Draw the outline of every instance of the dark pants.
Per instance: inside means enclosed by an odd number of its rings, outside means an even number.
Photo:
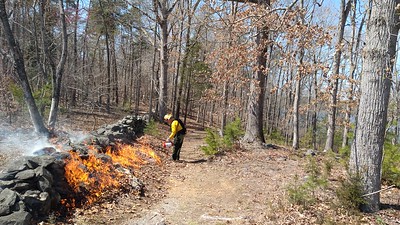
[[[174,143],[172,158],[174,160],[179,160],[180,156],[180,151],[183,143],[184,137],[186,135],[181,134],[179,135],[177,134],[174,139],[173,145]]]

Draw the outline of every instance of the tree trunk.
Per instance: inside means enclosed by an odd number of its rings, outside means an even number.
[[[331,78],[333,80],[332,89],[330,97],[331,97],[329,109],[328,114],[328,126],[326,143],[323,151],[333,150],[334,139],[335,131],[336,116],[337,108],[337,97],[339,78],[338,79],[342,50],[342,45],[344,33],[345,24],[351,7],[352,0],[349,0],[345,5],[345,0],[341,0],[341,15],[338,28],[338,38],[335,51],[334,60],[333,70],[333,74]]]
[[[292,145],[293,149],[297,150],[299,147],[299,112],[301,93],[301,88],[302,72],[300,71],[304,70],[301,68],[303,65],[304,50],[300,48],[300,59],[297,70],[295,93],[294,99],[293,110],[293,140]]]
[[[356,31],[355,33],[356,25],[356,6],[357,0],[353,0],[353,5],[352,26],[353,30],[352,39],[350,45],[350,49],[352,53],[352,57],[349,59],[351,60],[350,65],[350,87],[348,91],[348,103],[346,104],[345,125],[343,130],[342,145],[342,149],[348,145],[348,134],[350,126],[351,110],[351,105],[354,104],[354,84],[353,80],[355,79],[356,66],[358,63],[358,57],[360,56],[358,53],[361,40],[361,36],[365,19],[367,13],[364,13],[363,17],[360,23],[360,28],[359,26],[358,33],[356,41],[355,39]]]
[[[304,47],[300,47],[299,52],[299,62],[297,66],[297,70],[295,92],[293,108],[293,140],[292,145],[293,149],[298,150],[299,148],[299,111],[301,95],[301,85],[303,74],[303,65],[304,51]],[[300,6],[302,10],[304,7],[304,0],[301,0]],[[304,18],[303,16],[300,20],[301,25],[304,25]]]
[[[62,27],[62,48],[61,57],[57,67],[55,76],[53,76],[52,81],[53,82],[52,99],[50,111],[49,115],[48,126],[52,129],[54,130],[57,119],[59,105],[60,99],[61,88],[62,78],[64,72],[64,68],[67,57],[67,49],[68,41],[66,24],[64,11],[63,0],[59,0],[59,8],[60,16]]]
[[[263,114],[265,94],[265,76],[264,72],[266,64],[266,54],[269,46],[263,46],[258,54],[257,59],[257,65],[258,69],[252,74],[252,78],[250,82],[249,102],[248,103],[247,122],[244,136],[242,141],[249,143],[256,143],[260,144],[265,142],[263,131]],[[263,30],[259,30],[256,41],[257,46],[265,45],[265,43],[268,39],[268,32],[265,27]],[[267,7],[271,4],[269,0],[265,0],[262,4]]]
[[[168,79],[168,62],[169,64],[168,55],[168,45],[167,47],[168,39],[168,25],[166,20],[160,23],[161,39],[161,50],[160,54],[161,68],[160,74],[159,91],[159,118],[161,122],[163,120],[163,116],[166,114],[167,110],[167,99],[168,87],[167,83]]]
[[[107,61],[106,65],[107,73],[107,79],[106,94],[107,92],[106,107],[107,113],[110,113],[111,107],[111,97],[112,93],[111,82],[111,61],[110,41],[110,35],[108,30],[104,13],[104,9],[101,0],[99,0],[99,5],[102,13],[101,14],[105,31],[104,30],[106,49],[106,53]]]
[[[375,212],[379,210],[380,201],[381,177],[381,171],[384,139],[385,135],[385,128],[387,121],[387,113],[390,90],[396,47],[398,32],[396,25],[398,18],[395,11],[397,0],[373,0],[372,5],[370,18],[368,20],[366,35],[366,44],[363,55],[363,75],[361,79],[361,92],[360,101],[355,138],[352,147],[350,159],[350,173],[359,175],[362,181],[363,192],[368,195],[364,197],[367,203],[362,206],[362,211],[367,212]]]
[[[167,83],[168,81],[169,56],[168,49],[168,18],[175,6],[179,2],[176,0],[172,3],[171,7],[168,7],[167,0],[162,0],[161,2],[158,0],[153,0],[154,9],[157,13],[159,9],[161,14],[157,14],[157,21],[160,26],[160,34],[161,38],[160,42],[161,48],[160,55],[161,67],[159,83],[159,91],[158,108],[159,120],[163,122],[163,116],[167,113],[168,87]]]
[[[4,33],[8,43],[14,62],[14,66],[16,69],[18,82],[22,88],[25,101],[28,107],[32,122],[37,133],[48,136],[49,132],[43,123],[43,119],[40,114],[36,105],[27,76],[25,69],[25,65],[23,56],[19,46],[15,39],[10,26],[5,5],[5,0],[0,0],[0,18],[2,22]]]
[[[148,111],[150,119],[152,118],[153,99],[154,83],[156,73],[155,65],[156,66],[157,47],[157,24],[155,24],[154,31],[154,38],[153,36],[154,44],[154,50],[152,64],[151,74],[150,87],[149,106],[149,107]]]

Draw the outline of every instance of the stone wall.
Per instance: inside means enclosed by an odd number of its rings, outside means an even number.
[[[58,210],[61,206],[60,200],[70,197],[73,193],[64,176],[64,160],[70,156],[69,151],[61,152],[51,148],[46,148],[35,152],[35,156],[24,156],[17,160],[10,163],[0,174],[0,224],[27,225],[39,220],[48,216],[52,210]],[[105,126],[93,132],[83,141],[79,143],[70,143],[70,150],[78,153],[82,158],[89,153],[88,145],[93,145],[100,151],[95,157],[104,157],[101,151],[108,146],[112,146],[118,143],[123,143],[128,144],[133,143],[137,136],[143,134],[143,130],[146,124],[145,118],[131,116],[127,116],[114,124]],[[135,189],[143,188],[143,184],[135,178],[131,178],[135,181],[131,185],[136,185]]]

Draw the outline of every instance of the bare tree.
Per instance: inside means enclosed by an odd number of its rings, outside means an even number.
[[[9,23],[8,17],[5,5],[5,0],[0,0],[0,18],[2,22],[4,32],[13,58],[12,59],[14,62],[14,66],[16,70],[17,75],[16,79],[23,91],[25,101],[28,107],[32,122],[34,126],[36,132],[43,135],[49,135],[49,131],[45,126],[42,118],[39,112],[32,93],[25,69],[25,64],[23,56],[20,48],[18,43],[15,39]]]
[[[160,33],[161,37],[160,44],[161,45],[160,52],[161,69],[160,73],[159,92],[158,106],[159,111],[158,113],[160,121],[162,121],[164,116],[167,111],[167,101],[168,87],[167,83],[168,79],[169,58],[168,47],[168,18],[174,8],[179,1],[175,0],[170,4],[168,0],[153,0],[154,10],[156,12],[157,18],[156,17],[157,22],[160,26]]]
[[[60,0],[58,1],[59,5],[59,10],[62,27],[61,26],[62,32],[62,44],[61,57],[56,69],[56,73],[52,76],[52,100],[49,117],[48,124],[51,129],[54,129],[56,124],[60,99],[61,89],[62,77],[64,73],[64,69],[67,57],[67,49],[68,43],[67,30],[64,10],[63,1],[64,0]]]
[[[263,131],[263,118],[264,110],[265,88],[265,76],[266,56],[268,49],[268,45],[266,45],[268,38],[268,30],[267,26],[262,28],[258,28],[256,40],[256,44],[259,50],[257,57],[257,70],[253,72],[252,77],[250,82],[250,86],[249,101],[247,109],[247,122],[245,132],[243,139],[244,142],[253,143],[264,143],[265,141]],[[264,7],[270,7],[270,0],[266,0],[264,1],[255,1]]]
[[[338,38],[337,43],[335,47],[334,61],[333,70],[333,74],[331,78],[331,91],[330,95],[331,99],[329,103],[330,104],[328,114],[328,122],[327,137],[325,146],[324,151],[333,150],[334,138],[336,118],[337,108],[337,101],[339,78],[339,74],[340,64],[342,52],[342,47],[344,32],[345,25],[351,6],[352,0],[348,0],[345,4],[345,0],[341,0],[341,14],[338,29]]]
[[[398,18],[395,9],[400,0],[372,0],[371,14],[367,24],[366,39],[366,45],[364,49],[364,54],[361,83],[361,92],[355,137],[352,147],[350,159],[350,169],[351,173],[360,176],[366,202],[362,207],[362,211],[369,212],[379,211],[381,182],[381,173],[385,128],[387,121],[387,114],[393,68],[399,27],[397,26]]]
[[[350,86],[348,90],[348,101],[346,105],[345,116],[344,120],[345,124],[343,129],[342,144],[342,149],[348,145],[348,139],[349,141],[348,135],[350,124],[351,110],[354,103],[354,94],[355,84],[354,80],[355,80],[358,61],[360,55],[358,54],[361,40],[361,36],[367,13],[364,13],[358,29],[357,39],[356,36],[356,12],[357,0],[353,0],[353,4],[352,11],[353,11],[351,19],[352,29],[352,36],[350,44],[350,72],[349,70],[350,75],[349,79],[350,83]]]

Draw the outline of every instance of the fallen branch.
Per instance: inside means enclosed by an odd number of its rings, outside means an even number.
[[[374,192],[362,195],[361,197],[364,197],[376,194],[381,192],[392,188],[396,186],[397,185],[392,185],[388,187]]]

